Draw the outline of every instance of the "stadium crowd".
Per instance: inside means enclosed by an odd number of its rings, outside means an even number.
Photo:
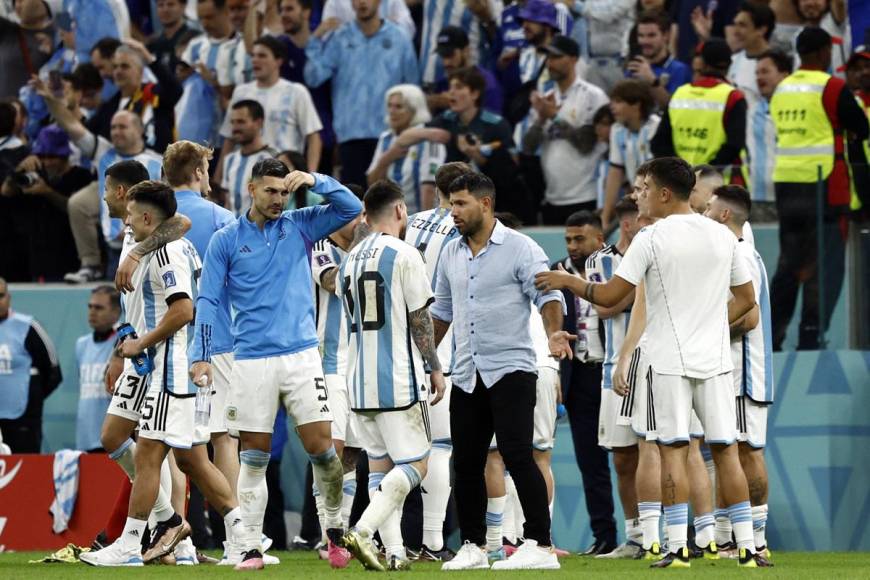
[[[768,406],[773,403],[770,353],[781,348],[803,286],[798,349],[815,349],[842,290],[847,227],[867,215],[870,142],[870,31],[855,39],[845,1],[546,0],[325,0],[15,0],[0,4],[0,289],[0,384],[11,387],[0,401],[0,432],[12,452],[39,452],[43,402],[62,381],[52,341],[34,318],[10,309],[10,281],[116,282],[94,288],[87,308],[92,332],[75,344],[81,390],[77,442],[82,451],[105,451],[130,475],[111,520],[84,561],[101,566],[199,562],[184,507],[185,474],[225,528],[225,563],[254,570],[277,560],[265,552],[280,533],[271,521],[276,494],[276,443],[288,413],[310,458],[311,520],[297,546],[320,546],[333,567],[346,567],[352,554],[368,569],[404,569],[412,557],[444,561],[444,569],[559,568],[549,529],[555,483],[549,466],[557,408],[567,414],[594,537],[586,556],[655,559],[654,566],[690,566],[690,557],[734,556],[742,566],[771,566],[765,534],[768,490],[763,456]],[[537,224],[564,227],[568,257],[549,267],[542,249],[516,229]],[[779,223],[780,257],[770,281],[753,245],[751,223]],[[443,542],[450,500],[455,500],[463,545],[455,555]],[[627,539],[618,546],[609,466],[612,456]],[[817,237],[825,239],[825,277],[817,275]],[[382,565],[371,543],[376,531],[386,559]]]

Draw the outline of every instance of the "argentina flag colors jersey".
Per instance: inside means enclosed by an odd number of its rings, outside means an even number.
[[[340,267],[347,253],[328,237],[317,242],[312,250],[311,268],[316,287],[316,320],[318,340],[321,346],[321,355],[324,375],[345,375],[347,368],[348,331],[347,326],[347,318],[344,313],[341,300],[337,295],[324,289],[321,285],[321,277],[327,270]]]
[[[612,389],[612,374],[618,359],[618,355],[627,331],[630,316],[630,312],[622,312],[602,321],[605,327],[605,354],[602,371],[602,389]],[[621,254],[615,245],[610,245],[595,252],[587,259],[585,267],[586,276],[589,281],[599,283],[606,283],[612,278],[622,258]]]

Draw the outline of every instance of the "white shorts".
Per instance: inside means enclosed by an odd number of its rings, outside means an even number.
[[[650,367],[644,352],[640,348],[636,348],[632,354],[627,377],[629,388],[629,394],[622,398],[622,402],[617,412],[616,426],[628,425],[637,437],[655,441],[655,434],[650,427],[648,377]]]
[[[538,376],[536,384],[536,402],[534,412],[533,448],[540,451],[548,451],[553,449],[557,415],[557,398],[556,389],[559,383],[559,374],[557,370],[549,367],[537,367]]]
[[[226,423],[229,431],[272,433],[279,402],[283,404],[297,427],[314,422],[332,420],[327,389],[318,348],[314,347],[300,352],[265,358],[234,361],[226,410]]]
[[[653,370],[650,374],[650,386],[652,409],[650,414],[652,426],[660,443],[667,444],[690,441],[692,410],[696,412],[704,431],[706,443],[732,444],[737,438],[735,401],[731,373],[727,372],[707,379],[696,379],[675,375],[662,375]]]
[[[622,397],[611,389],[602,389],[598,428],[598,445],[607,449],[637,446],[639,437],[629,424],[619,424],[617,420],[628,397]]]
[[[452,388],[452,383],[449,376],[444,376],[445,388],[445,394],[441,401],[436,405],[428,407],[432,445],[452,449],[449,408],[450,404],[450,396]],[[430,402],[434,395],[431,389],[430,375],[427,372],[424,383],[426,391],[429,395],[428,400]]]
[[[696,439],[705,437],[704,429],[696,412],[693,408],[690,423],[690,430],[689,428],[690,437]]]
[[[214,434],[227,432],[226,417],[225,409],[230,385],[230,381],[234,359],[234,355],[231,353],[223,353],[212,357],[212,371],[213,379],[211,393],[211,409],[209,427],[210,433]]]
[[[148,376],[143,377],[136,374],[131,365],[125,362],[125,367],[115,384],[111,401],[107,410],[107,414],[115,415],[138,423],[142,415],[142,410],[148,391]]]
[[[431,434],[429,429],[428,402],[419,402],[406,409],[393,411],[372,411],[356,412],[358,419],[358,438],[362,447],[371,459],[377,460],[389,457],[394,464],[411,463],[428,457],[431,447]]]
[[[148,439],[158,440],[171,447],[188,449],[195,445],[207,443],[209,439],[208,421],[204,420],[200,425],[196,423],[197,406],[197,397],[179,397],[170,395],[159,385],[155,384],[149,388],[142,410],[142,415],[139,421],[139,436]]]
[[[359,447],[359,442],[356,434],[358,418],[350,409],[346,378],[340,375],[329,375],[324,376],[329,396],[329,403],[333,416],[333,420],[331,428],[332,438],[344,442],[345,446],[352,447]]]
[[[736,399],[736,409],[738,436],[738,441],[745,443],[754,448],[759,449],[764,448],[766,444],[767,418],[769,405],[760,404],[746,396],[738,396]]]

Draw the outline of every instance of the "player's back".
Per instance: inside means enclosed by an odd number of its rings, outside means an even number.
[[[213,234],[235,220],[234,214],[228,210],[204,198],[197,192],[189,190],[181,190],[175,192],[178,212],[188,217],[191,221],[191,229],[183,236],[192,242],[199,256],[203,257]]]

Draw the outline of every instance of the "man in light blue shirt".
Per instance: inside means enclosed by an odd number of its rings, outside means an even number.
[[[305,81],[309,87],[318,87],[331,78],[335,130],[342,167],[342,178],[345,183],[365,184],[367,170],[375,151],[379,135],[386,129],[383,112],[384,95],[390,87],[405,83],[417,84],[420,80],[414,48],[406,33],[395,24],[382,20],[379,13],[379,0],[354,0],[355,21],[346,23],[326,40],[322,39],[332,28],[321,26],[306,47]]]
[[[436,275],[435,301],[431,309],[438,342],[452,322],[455,346],[452,371],[451,414],[451,436],[465,444],[454,447],[455,491],[463,547],[453,561],[444,564],[446,570],[474,569],[486,563],[484,518],[487,502],[483,474],[489,445],[494,432],[501,455],[516,484],[525,517],[525,543],[509,559],[495,563],[492,569],[559,568],[552,546],[545,480],[533,459],[532,442],[537,373],[536,356],[529,330],[530,300],[541,310],[553,357],[572,357],[568,333],[561,330],[565,306],[560,293],[535,291],[534,274],[548,270],[547,256],[531,238],[507,228],[494,218],[495,190],[491,180],[482,174],[466,174],[453,181],[449,188],[453,219],[462,236],[451,241],[443,249]]]
[[[236,314],[233,323],[234,359],[226,410],[227,429],[239,432],[242,450],[238,490],[245,526],[245,536],[237,539],[243,552],[237,569],[262,569],[261,532],[267,500],[265,476],[270,454],[271,436],[279,402],[287,408],[312,463],[315,482],[323,499],[331,564],[339,564],[343,550],[337,546],[343,532],[341,514],[343,469],[332,442],[330,424],[332,419],[318,346],[311,278],[310,253],[313,245],[355,218],[363,210],[360,201],[342,185],[328,176],[288,170],[279,160],[269,158],[259,161],[253,168],[248,190],[253,199],[249,211],[213,236],[206,253],[197,301],[196,334],[190,356],[192,378],[198,385],[211,383],[215,330],[224,290]],[[304,186],[325,197],[327,204],[284,212],[289,195]]]

